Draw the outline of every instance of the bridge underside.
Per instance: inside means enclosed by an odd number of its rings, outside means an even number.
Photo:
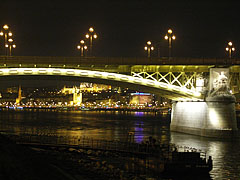
[[[22,85],[28,81],[28,84],[35,83],[40,84],[39,82],[41,79],[44,85],[48,81],[57,82],[58,85],[61,82],[73,82],[80,85],[80,82],[90,82],[102,84],[106,84],[119,87],[124,87],[141,92],[148,92],[160,95],[169,99],[176,100],[201,100],[201,94],[195,91],[188,89],[187,88],[161,82],[154,80],[148,79],[141,77],[134,77],[129,75],[123,74],[95,71],[76,69],[52,68],[4,68],[0,70],[0,74],[1,86],[13,84],[14,85],[22,84]]]
[[[118,82],[111,80],[107,80],[95,78],[82,77],[62,76],[44,76],[40,75],[38,76],[34,75],[36,76],[0,76],[0,88],[10,87],[13,86],[17,86],[20,84],[24,87],[61,87],[64,85],[74,86],[75,85],[80,85],[80,83],[85,82],[104,84],[118,87],[127,88],[138,91],[139,92],[146,92],[155,94],[160,96],[163,97],[174,100],[185,99],[191,99],[191,96],[181,95],[178,93],[173,92],[164,90],[165,89],[159,89],[151,87],[147,87],[142,85],[138,85],[124,82]]]

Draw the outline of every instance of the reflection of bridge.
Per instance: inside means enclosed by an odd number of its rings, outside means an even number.
[[[184,103],[176,101],[173,105],[172,122],[171,126],[173,130],[206,136],[230,136],[237,130],[234,104],[234,100],[228,99],[224,96],[220,96],[206,101],[207,93],[213,85],[213,79],[209,78],[211,68],[225,68],[220,71],[230,72],[227,78],[232,93],[238,93],[240,88],[240,59],[204,59],[182,58],[161,59],[149,58],[101,58],[91,57],[87,58],[73,57],[0,57],[0,78],[11,77],[22,77],[30,76],[34,78],[53,76],[59,77],[59,76],[81,81],[89,81],[106,84],[111,84],[116,86],[127,87],[138,90],[151,92],[178,101],[189,101]]]

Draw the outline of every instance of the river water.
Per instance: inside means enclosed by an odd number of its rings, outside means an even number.
[[[213,169],[210,173],[211,179],[228,180],[236,180],[240,179],[240,140],[230,141],[202,137],[169,131],[169,124],[167,119],[159,115],[156,115],[152,113],[134,112],[129,113],[111,112],[77,111],[54,111],[38,110],[24,111],[26,110],[10,111],[2,110],[0,113],[0,131],[12,134],[50,134],[62,136],[85,136],[97,139],[101,139],[114,140],[112,139],[126,140],[128,132],[134,132],[134,141],[141,142],[145,140],[151,135],[162,142],[171,143],[181,146],[194,147],[192,148],[200,149],[207,152],[207,155],[213,156]]]

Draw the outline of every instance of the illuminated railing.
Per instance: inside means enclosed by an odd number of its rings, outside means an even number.
[[[50,64],[48,63],[57,64],[73,64],[77,65],[88,64],[94,65],[101,64],[112,65],[110,64],[119,65],[234,65],[239,65],[240,63],[240,59],[212,58],[184,58],[178,57],[180,58],[174,58],[174,57],[170,59],[166,57],[157,58],[129,57],[59,57],[37,56],[0,56],[0,65],[7,64]]]

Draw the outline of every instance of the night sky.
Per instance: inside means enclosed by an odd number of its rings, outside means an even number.
[[[13,55],[18,56],[77,56],[78,54],[76,47],[77,43],[83,38],[87,32],[89,27],[93,26],[99,38],[94,41],[94,56],[145,57],[146,53],[143,49],[148,39],[154,43],[156,51],[156,44],[158,44],[160,56],[167,56],[167,41],[163,39],[169,27],[172,29],[177,38],[174,42],[173,47],[173,56],[178,57],[226,57],[225,47],[228,41],[233,41],[234,45],[237,50],[233,56],[240,57],[240,16],[239,3],[229,1],[223,2],[215,2],[201,1],[197,2],[189,1],[174,1],[146,0],[111,0],[85,1],[79,0],[73,1],[69,0],[65,1],[31,1],[21,0],[17,1],[5,0],[1,0],[0,11],[0,25],[8,24],[14,34],[14,38],[17,48],[13,50]],[[157,57],[157,51],[152,55]],[[2,45],[3,39],[0,40]]]

